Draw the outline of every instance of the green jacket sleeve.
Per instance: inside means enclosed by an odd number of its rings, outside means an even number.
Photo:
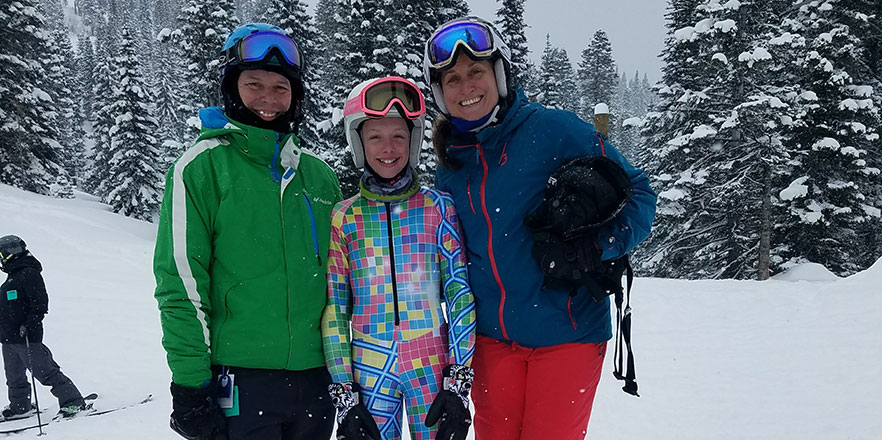
[[[218,194],[208,166],[203,165],[207,160],[198,144],[183,155],[167,174],[154,255],[154,273],[156,281],[155,297],[158,304],[163,335],[162,342],[172,374],[173,382],[181,386],[198,387],[211,379],[210,363],[211,345],[209,332],[211,305],[209,296],[210,284],[209,268],[212,256],[212,215],[216,210]]]

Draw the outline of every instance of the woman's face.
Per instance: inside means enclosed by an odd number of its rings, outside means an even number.
[[[470,121],[478,120],[489,114],[497,104],[499,100],[499,94],[492,64],[487,60],[475,61],[461,53],[457,59],[455,65],[442,73],[440,82],[444,96],[444,102],[451,116]]]
[[[237,82],[239,94],[245,106],[264,121],[272,121],[289,110],[291,103],[291,86],[289,80],[279,73],[259,69],[257,70],[245,70],[241,72]]]
[[[366,163],[380,176],[387,179],[393,178],[401,172],[408,164],[410,140],[410,131],[404,119],[397,117],[387,117],[379,119],[369,119],[362,124],[361,137],[364,150]]]

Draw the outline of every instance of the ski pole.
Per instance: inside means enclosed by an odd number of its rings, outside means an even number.
[[[38,436],[43,436],[45,434],[42,429],[41,415],[37,392],[36,381],[32,364],[32,357],[28,334],[25,334],[25,338],[28,361],[28,368],[31,372],[31,379],[33,391],[33,395],[36,408],[37,417],[39,433]]]

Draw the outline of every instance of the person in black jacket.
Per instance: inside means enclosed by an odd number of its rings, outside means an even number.
[[[59,365],[55,362],[48,347],[42,343],[43,335],[42,317],[48,312],[48,297],[41,273],[42,265],[28,250],[24,241],[15,235],[0,236],[0,270],[8,274],[6,281],[0,287],[0,340],[8,389],[9,405],[1,411],[4,419],[21,417],[30,414],[34,410],[31,400],[31,387],[27,379],[26,370],[31,369],[34,378],[44,385],[51,387],[51,392],[58,398],[61,416],[69,416],[86,408],[86,404],[80,392],[71,380],[61,372]]]

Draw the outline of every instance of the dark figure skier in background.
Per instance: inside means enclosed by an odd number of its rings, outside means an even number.
[[[86,404],[80,392],[71,380],[61,372],[59,365],[55,362],[48,347],[42,343],[44,331],[42,321],[48,310],[48,297],[42,274],[42,265],[30,252],[22,239],[14,235],[0,236],[0,270],[8,274],[6,281],[0,287],[0,339],[8,390],[9,405],[2,410],[3,419],[25,418],[35,410],[31,400],[31,387],[25,372],[30,369],[35,379],[44,385],[51,387],[52,394],[58,398],[61,417],[68,417],[86,408]]]

